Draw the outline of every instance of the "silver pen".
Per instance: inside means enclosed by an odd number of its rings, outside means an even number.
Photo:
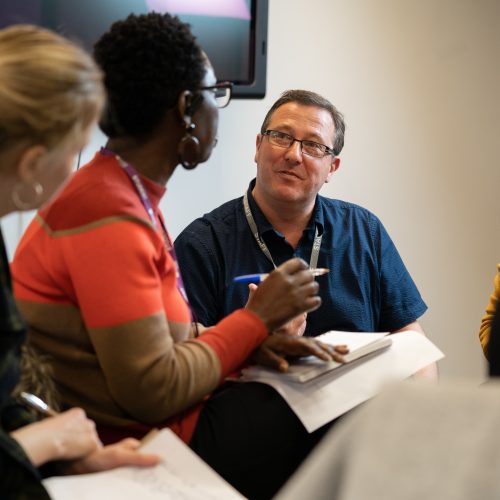
[[[36,410],[40,413],[45,416],[56,416],[58,413],[54,410],[42,400],[40,398],[33,394],[25,392],[21,392],[19,396],[22,401],[32,408]]]

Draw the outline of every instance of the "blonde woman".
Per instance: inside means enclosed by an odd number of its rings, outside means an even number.
[[[84,146],[103,106],[104,96],[101,73],[87,54],[66,40],[48,31],[30,26],[17,26],[0,30],[0,218],[15,211],[38,208],[54,194],[70,174],[76,153]],[[48,462],[69,460],[70,465],[60,467],[59,471],[83,472],[101,470],[124,464],[146,465],[156,463],[157,457],[138,454],[135,450],[139,443],[135,440],[125,440],[112,447],[103,448],[92,421],[88,419],[82,409],[76,408],[38,422],[30,423],[26,412],[12,402],[10,395],[19,377],[19,358],[20,348],[25,339],[25,324],[16,307],[12,295],[9,268],[3,240],[0,232],[0,487],[2,498],[49,498],[42,485],[39,467]]]

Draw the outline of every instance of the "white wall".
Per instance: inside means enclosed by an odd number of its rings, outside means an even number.
[[[500,66],[500,4],[499,0],[297,0],[270,0],[268,79],[267,98],[261,101],[235,101],[221,112],[219,144],[210,161],[190,173],[179,168],[170,182],[163,206],[170,230],[175,237],[189,221],[227,200],[242,194],[255,171],[253,160],[255,137],[268,106],[287,88],[307,88],[325,95],[345,113],[347,124],[346,142],[339,171],[321,193],[361,204],[376,213],[385,224],[430,308],[421,321],[429,336],[448,356],[440,365],[442,377],[468,376],[481,382],[485,368],[477,337],[479,323],[491,291],[496,264],[500,259],[500,232],[495,218],[500,174],[497,143],[500,132]],[[11,249],[16,236],[17,215],[6,222]],[[103,139],[98,136],[84,154],[87,159]]]

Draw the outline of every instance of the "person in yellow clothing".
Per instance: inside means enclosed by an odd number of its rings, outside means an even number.
[[[494,280],[494,289],[488,305],[486,309],[486,313],[482,319],[479,333],[479,337],[482,348],[485,355],[488,359],[488,349],[490,338],[491,327],[497,306],[500,299],[500,263],[497,266],[497,274]]]

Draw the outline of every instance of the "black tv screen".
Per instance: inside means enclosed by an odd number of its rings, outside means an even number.
[[[266,89],[267,34],[268,0],[72,0],[1,0],[0,5],[0,28],[13,24],[26,23],[42,25],[80,43],[90,51],[97,38],[107,30],[114,21],[125,18],[130,13],[140,14],[150,12],[167,12],[177,15],[185,22],[189,23],[194,34],[212,62],[219,81],[229,80],[234,83],[233,98],[264,98]]]

